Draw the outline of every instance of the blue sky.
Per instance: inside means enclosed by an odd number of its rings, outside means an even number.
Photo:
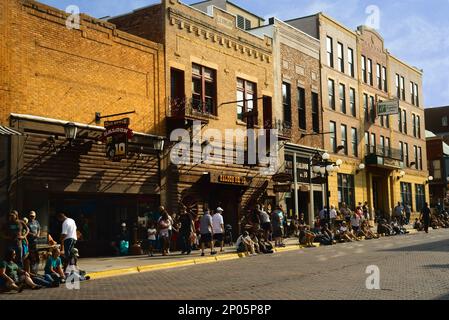
[[[284,20],[307,15],[322,11],[349,27],[353,29],[367,21],[368,15],[366,11],[369,6],[374,5],[380,9],[380,27],[379,32],[383,35],[387,47],[391,53],[410,64],[424,70],[424,95],[426,107],[449,105],[449,20],[447,16],[449,9],[449,0],[400,0],[394,1],[364,0],[240,0],[231,0],[232,2],[266,18],[274,16]],[[144,6],[159,2],[155,0],[41,0],[39,1],[64,10],[68,5],[77,5],[81,11],[95,17],[114,16]],[[197,1],[185,0],[188,5]]]

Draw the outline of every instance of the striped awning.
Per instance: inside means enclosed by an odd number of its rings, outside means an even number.
[[[23,134],[19,132],[10,128],[3,126],[0,125],[0,135],[17,135],[21,136]]]

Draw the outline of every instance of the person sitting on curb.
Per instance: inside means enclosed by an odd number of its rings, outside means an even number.
[[[29,255],[27,257],[24,261],[24,271],[31,275],[30,276],[33,282],[40,286],[48,288],[60,286],[58,282],[50,281],[46,280],[44,276],[39,275],[39,259],[38,252],[33,250],[34,251],[30,251]]]
[[[347,222],[345,221],[343,221],[338,231],[338,236],[339,234],[340,241],[347,242],[352,242],[357,239],[349,230],[347,226]]]
[[[60,256],[60,251],[57,247],[52,250],[52,254],[48,257],[45,267],[45,279],[50,282],[63,283],[65,282],[65,277],[64,272],[62,269],[62,262]]]
[[[300,214],[299,227],[299,244],[304,245],[307,247],[315,247],[313,243],[314,239],[315,239],[315,235],[314,233],[310,231],[310,226],[307,225],[304,219],[304,214],[302,213]]]
[[[264,236],[264,232],[261,232],[259,235],[258,239],[259,241],[259,247],[261,252],[265,254],[270,254],[274,252],[272,244],[268,241],[266,241]]]
[[[413,228],[419,232],[424,231],[424,226],[422,222],[417,218],[416,217]]]
[[[380,236],[381,235],[389,236],[394,235],[393,229],[392,228],[387,222],[385,219],[381,219],[378,221],[377,232]]]
[[[34,283],[31,278],[29,274],[22,269],[21,270],[15,261],[16,257],[15,249],[9,249],[6,253],[4,261],[0,261],[0,287],[9,290],[14,290],[20,293],[26,285],[33,290],[37,290],[42,288],[42,287]]]
[[[362,223],[361,228],[361,232],[362,232],[364,237],[368,240],[373,239],[379,239],[380,237],[372,231],[368,221],[366,220],[365,219]]]
[[[252,240],[248,232],[246,230],[237,240],[236,242],[237,252],[242,253],[244,253],[250,255],[256,255],[255,250],[254,242]]]

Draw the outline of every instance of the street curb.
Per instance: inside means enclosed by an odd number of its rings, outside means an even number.
[[[148,272],[152,271],[169,269],[186,266],[206,264],[239,259],[250,257],[242,253],[227,253],[220,255],[211,257],[201,258],[197,258],[189,260],[149,265],[145,265],[128,268],[122,268],[103,271],[94,272],[87,274],[90,278],[92,280],[107,278],[125,275],[135,274],[143,272]],[[285,252],[303,249],[306,247],[295,244],[282,248],[275,248],[272,250],[276,253]],[[319,247],[319,243],[315,243],[316,247]]]
[[[128,268],[122,268],[103,271],[94,272],[87,274],[91,280],[102,279],[112,277],[135,274],[159,270],[163,270],[186,266],[206,264],[245,258],[249,257],[242,253],[226,253],[221,255],[203,258],[196,258],[188,260],[150,265],[145,265]],[[274,253],[279,253],[305,249],[310,249],[304,246],[295,244],[282,248],[273,248]],[[414,235],[420,233],[414,229],[410,229],[408,235]],[[316,248],[320,247],[320,243],[314,243]]]

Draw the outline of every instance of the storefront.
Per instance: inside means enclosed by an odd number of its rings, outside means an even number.
[[[73,124],[76,128],[76,137],[68,138],[64,126],[68,121],[13,114],[11,118],[11,126],[24,134],[20,137],[13,137],[11,145],[11,164],[10,207],[18,210],[23,217],[31,210],[36,211],[43,230],[42,237],[50,233],[55,240],[59,240],[61,227],[56,218],[56,213],[63,212],[76,221],[80,239],[78,247],[82,256],[110,255],[110,243],[119,232],[121,223],[127,223],[134,242],[134,228],[140,220],[148,220],[157,209],[160,203],[160,172],[158,143],[162,137],[136,133],[127,141],[123,159],[111,158],[109,144],[102,139],[104,128],[82,124]]]

